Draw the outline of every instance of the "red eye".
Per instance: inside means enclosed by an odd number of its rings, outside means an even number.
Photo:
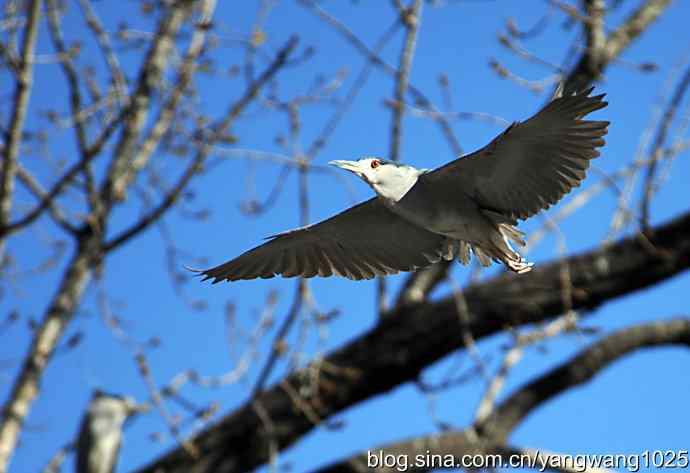
[[[379,160],[373,160],[371,163],[371,167],[372,169],[376,169],[381,164]]]

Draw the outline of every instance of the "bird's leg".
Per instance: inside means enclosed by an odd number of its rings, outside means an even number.
[[[530,262],[529,262],[518,253],[511,245],[506,234],[502,232],[503,236],[503,240],[508,249],[510,250],[502,260],[507,267],[512,271],[518,274],[523,274],[529,272],[535,264]]]

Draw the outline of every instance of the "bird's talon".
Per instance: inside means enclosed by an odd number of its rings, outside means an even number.
[[[506,261],[506,265],[509,269],[518,274],[524,274],[532,270],[534,263],[529,262],[524,258],[520,257],[518,261],[512,260]]]

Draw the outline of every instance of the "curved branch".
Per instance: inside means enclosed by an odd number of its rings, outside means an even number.
[[[504,446],[509,435],[526,416],[545,402],[575,386],[589,382],[610,364],[640,349],[657,347],[663,345],[685,345],[690,347],[690,319],[685,318],[644,324],[624,329],[610,335],[586,348],[576,356],[530,383],[517,391],[501,404],[488,421],[478,427],[474,426],[460,432],[456,431],[414,438],[381,446],[318,470],[318,473],[356,473],[372,470],[367,468],[369,453],[383,452],[398,458],[403,455],[409,465],[416,457],[427,458],[431,455],[452,455],[459,459],[465,456],[500,454],[505,459],[511,455],[536,455],[535,464],[530,466],[536,469],[548,468],[561,471],[570,471],[564,468],[558,468],[557,454],[538,450],[520,451]],[[411,468],[406,471],[428,471],[427,467]],[[395,468],[377,468],[376,471],[396,471]]]
[[[655,229],[647,238],[637,235],[607,246],[542,265],[529,274],[518,277],[505,274],[465,289],[464,296],[467,308],[466,321],[461,325],[454,299],[450,297],[437,302],[405,306],[366,333],[325,358],[319,366],[306,366],[306,372],[320,372],[316,386],[309,386],[307,391],[315,394],[301,401],[321,419],[325,419],[357,403],[387,391],[400,384],[415,379],[422,370],[451,352],[464,347],[463,333],[468,330],[478,339],[501,331],[508,325],[520,325],[549,319],[567,309],[592,309],[612,299],[677,275],[690,267],[690,212]],[[250,470],[267,461],[271,445],[284,449],[310,431],[315,425],[302,409],[297,409],[283,386],[287,383],[298,392],[305,381],[315,379],[300,370],[261,394],[252,401],[260,403],[273,424],[279,423],[269,437],[251,402],[246,404],[196,436],[193,440],[201,455],[197,461],[192,460],[181,450],[174,450],[139,471],[144,472],[229,472]],[[564,266],[570,268],[572,300],[564,307],[560,274]]]
[[[483,434],[487,435],[497,443],[502,443],[513,429],[536,407],[573,387],[589,382],[601,371],[615,361],[641,348],[651,348],[663,345],[685,345],[690,347],[690,319],[682,318],[673,320],[654,322],[625,328],[593,344],[575,357],[528,384],[510,396],[498,407],[480,430]]]
[[[671,125],[687,91],[690,87],[690,67],[688,67],[674,91],[671,99],[664,112],[658,127],[654,142],[651,149],[650,155],[651,159],[647,165],[643,189],[643,194],[640,205],[640,212],[642,224],[642,228],[645,229],[649,227],[651,199],[656,190],[656,184],[655,180],[657,167],[663,156],[663,151]]]

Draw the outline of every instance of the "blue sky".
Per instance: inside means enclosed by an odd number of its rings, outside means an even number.
[[[99,287],[107,292],[129,335],[140,341],[159,336],[163,345],[147,353],[153,376],[161,386],[185,368],[217,376],[231,369],[240,346],[229,346],[223,309],[227,303],[235,304],[238,323],[250,330],[270,291],[278,291],[277,322],[288,312],[296,281],[279,279],[212,285],[191,280],[184,286],[186,297],[207,302],[207,311],[195,311],[175,292],[165,270],[165,248],[155,228],[110,256],[101,283],[92,285],[66,336],[82,331],[86,337],[76,349],[59,351],[49,366],[10,471],[34,472],[77,433],[79,419],[94,387],[126,394],[144,402],[148,395],[129,348],[115,339],[96,311]],[[514,445],[571,453],[636,453],[656,449],[687,449],[688,409],[683,409],[690,391],[687,350],[667,348],[635,354],[612,366],[585,387],[572,390],[536,410],[510,437]],[[495,36],[512,16],[522,28],[535,24],[545,11],[544,2],[458,2],[442,8],[425,7],[410,81],[442,109],[438,75],[445,72],[450,80],[454,111],[485,112],[511,121],[526,118],[547,100],[495,75],[486,64],[492,56],[517,74],[535,80],[551,74],[549,70],[514,57],[498,44]],[[257,217],[245,217],[239,210],[252,188],[256,198],[264,201],[281,170],[275,163],[247,161],[237,152],[238,159],[224,159],[192,184],[196,195],[191,208],[209,208],[210,218],[197,223],[172,212],[165,223],[177,246],[215,265],[259,243],[263,237],[299,225],[297,175],[292,172],[275,205]],[[678,0],[607,72],[598,89],[607,93],[610,106],[595,117],[612,121],[605,149],[582,190],[634,159],[641,134],[652,121],[656,109],[690,55],[687,30],[690,4]],[[409,384],[338,414],[345,427],[333,433],[319,427],[279,457],[280,463],[302,472],[376,445],[436,431],[429,412],[431,401]],[[278,94],[283,98],[305,93],[317,74],[332,79],[341,69],[349,72],[337,97],[343,97],[365,61],[349,44],[295,2],[278,2],[262,26],[267,36],[263,50],[271,56],[294,32],[299,34],[301,47],[314,46],[312,59],[285,71],[279,78]],[[331,351],[375,324],[375,283],[330,279],[310,282],[319,308],[343,313],[320,332],[305,314],[288,340],[293,343],[301,326],[306,330],[305,356]],[[392,79],[375,70],[354,105],[314,163],[389,153],[390,110],[382,102],[392,97]],[[636,323],[687,314],[688,274],[655,287],[621,298],[588,315],[584,325],[602,328],[601,334]],[[617,197],[607,189],[560,225],[570,253],[597,246],[607,233]],[[349,176],[339,179],[332,173],[314,173],[309,176],[310,221],[317,221],[371,195],[369,188]],[[235,39],[250,34],[259,2],[221,2],[216,16],[221,47],[215,55],[218,71],[243,62],[244,54]],[[433,168],[454,158],[436,125],[424,118],[405,117],[401,159],[419,167]],[[394,20],[389,1],[327,2],[324,8],[347,25],[371,47]],[[60,276],[60,272],[26,276],[3,286],[0,315],[17,308],[23,317],[40,318]],[[595,337],[571,335],[532,348],[509,379],[503,395],[587,346]],[[151,460],[174,444],[167,435],[162,443],[149,440],[153,432],[168,432],[159,414],[153,412],[136,420],[128,430],[118,471],[128,471]],[[273,138],[286,130],[286,116],[253,108],[231,131],[240,139],[235,148],[282,153]],[[687,152],[676,159],[652,206],[653,224],[688,210],[687,183],[690,167]],[[470,422],[485,384],[480,378],[438,395],[432,403],[439,418],[461,428]],[[57,64],[39,64],[30,106],[30,128],[45,124],[39,113],[53,106],[63,110],[68,99]],[[246,377],[237,384],[214,390],[186,387],[183,395],[200,406],[218,401],[224,414],[244,403],[267,353],[268,337]],[[221,75],[200,77],[199,109],[215,117],[243,90],[243,79]],[[0,371],[0,397],[5,398],[30,336],[26,322],[0,332],[0,361],[12,367]],[[577,30],[563,30],[563,16],[554,12],[543,34],[524,45],[550,62],[561,63]],[[27,234],[10,239],[9,247],[21,267],[30,267],[42,257],[42,241],[59,231],[43,220]],[[151,21],[141,17],[135,2],[102,1],[93,3],[111,32],[123,16],[134,30],[152,31]],[[479,148],[501,131],[503,126],[473,120],[452,122],[464,153]],[[301,145],[305,150],[319,133],[334,107],[323,103],[303,107]],[[94,49],[74,5],[64,27],[67,38],[83,40],[85,56]],[[425,380],[440,380],[449,366],[461,361],[465,370],[472,364],[464,353],[453,354],[424,373]],[[508,338],[503,335],[482,342],[478,347],[494,369]],[[529,255],[538,264],[558,255],[558,239],[550,234]],[[68,160],[74,146],[69,132],[52,132],[51,152]],[[116,214],[112,231],[137,217],[139,207],[126,204]],[[397,63],[402,37],[399,32],[381,54],[392,64]],[[51,174],[35,152],[26,157],[28,166],[45,179]],[[630,1],[608,17],[608,26],[615,27],[637,2]],[[629,64],[653,61],[659,68],[655,73],[637,73]],[[120,58],[126,70],[134,72],[140,56],[130,51]],[[452,274],[457,282],[466,282],[470,269],[458,266]],[[45,28],[39,39],[39,54],[51,52]],[[155,157],[166,172],[176,170],[170,156]],[[540,216],[520,226],[527,231],[539,228],[545,221]],[[286,374],[287,363],[277,365],[272,381]],[[395,276],[389,284],[395,289],[405,277]],[[441,297],[450,289],[443,285],[434,296]],[[178,262],[195,266],[192,255]],[[9,79],[2,77],[0,84],[5,91]],[[546,214],[556,215],[563,203]],[[170,410],[185,414],[173,403]]]

